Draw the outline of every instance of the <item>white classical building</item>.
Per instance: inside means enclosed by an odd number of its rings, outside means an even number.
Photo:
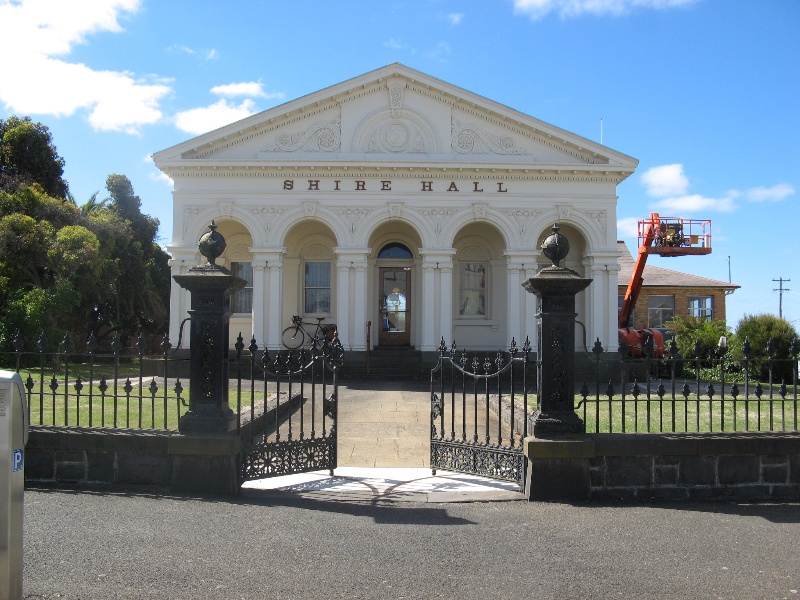
[[[472,349],[498,349],[527,336],[536,343],[536,300],[520,284],[547,264],[539,247],[556,221],[572,247],[565,265],[594,281],[578,298],[578,320],[585,325],[589,346],[598,337],[607,348],[617,345],[617,301],[616,186],[638,166],[635,159],[408,67],[395,63],[247,118],[155,154],[155,164],[174,181],[174,222],[171,269],[174,276],[199,263],[197,242],[213,219],[229,243],[220,263],[249,281],[248,287],[233,297],[232,335],[254,336],[261,347],[281,348],[281,333],[296,315],[336,324],[343,347],[356,352],[383,345],[407,345],[423,351],[436,351],[441,339]],[[188,292],[172,284],[170,338],[175,341],[189,305]],[[578,326],[579,346],[584,333]]]

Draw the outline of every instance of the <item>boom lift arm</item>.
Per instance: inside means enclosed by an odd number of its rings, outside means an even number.
[[[639,246],[634,267],[619,314],[619,339],[627,343],[630,356],[641,356],[644,343],[648,335],[654,337],[654,347],[656,356],[663,356],[663,335],[655,329],[635,330],[631,321],[632,315],[643,284],[643,275],[648,255],[655,254],[666,256],[701,255],[711,253],[711,224],[709,220],[692,220],[669,217],[663,218],[654,211],[649,218],[639,222]]]

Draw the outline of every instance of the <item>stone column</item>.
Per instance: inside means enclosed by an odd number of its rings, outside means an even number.
[[[337,279],[336,308],[336,323],[339,339],[343,346],[351,349],[352,341],[350,325],[351,298],[350,297],[350,277],[351,267],[349,261],[344,260],[340,257],[337,263],[338,274]]]
[[[368,294],[367,285],[367,262],[365,261],[355,264],[354,299],[354,305],[355,319],[352,343],[352,349],[360,351],[366,350],[366,332],[367,298]]]
[[[263,345],[265,338],[264,332],[265,314],[265,306],[266,286],[265,282],[266,272],[266,261],[262,260],[255,260],[255,256],[252,263],[253,275],[253,290],[251,323],[252,335],[258,343]]]
[[[453,342],[453,302],[452,298],[453,290],[453,272],[452,257],[448,257],[446,261],[440,261],[439,265],[440,273],[440,288],[439,317],[439,332],[438,339],[446,339],[448,344]]]
[[[267,265],[269,272],[268,288],[269,292],[267,315],[268,313],[267,329],[266,333],[267,337],[267,346],[271,349],[282,349],[282,342],[281,338],[282,330],[282,274],[283,262],[282,255],[275,255],[269,259]]]
[[[174,276],[174,280],[191,294],[190,388],[189,409],[179,420],[179,431],[184,434],[225,433],[235,429],[237,419],[228,404],[228,369],[230,296],[231,292],[242,288],[247,282],[214,263],[226,248],[223,236],[215,231],[217,226],[212,222],[208,232],[201,237],[199,246],[202,254],[209,260],[208,264],[192,267],[186,274]]]
[[[436,311],[435,284],[435,263],[429,262],[425,256],[422,266],[423,271],[422,284],[422,309],[421,313],[422,321],[420,347],[421,351],[435,351],[438,347],[438,342],[436,339]]]
[[[566,238],[558,233],[557,223],[542,245],[543,253],[554,263],[526,281],[523,285],[527,291],[536,295],[538,302],[538,332],[537,379],[538,409],[531,418],[530,432],[536,437],[558,434],[584,433],[584,422],[574,412],[575,322],[575,295],[591,283],[591,279],[581,277],[577,272],[558,265],[568,254],[569,244]]]

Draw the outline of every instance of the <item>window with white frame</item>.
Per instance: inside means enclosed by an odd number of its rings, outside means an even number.
[[[713,296],[699,296],[691,297],[688,298],[688,315],[709,320],[709,321],[713,319]]]
[[[485,317],[487,313],[487,295],[486,290],[487,262],[470,262],[459,262],[459,315],[465,317]]]
[[[675,307],[674,296],[670,295],[651,295],[648,299],[648,326],[655,328],[663,328],[667,322],[673,318],[675,313]]]
[[[247,282],[242,289],[233,292],[231,296],[231,311],[234,313],[252,313],[253,283],[253,271],[251,262],[231,262],[231,271],[234,275],[243,279]]]
[[[331,308],[331,261],[306,261],[304,265],[304,314],[310,314],[325,315],[330,314]]]

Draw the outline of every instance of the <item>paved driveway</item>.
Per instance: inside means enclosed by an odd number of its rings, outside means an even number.
[[[677,504],[633,507],[516,502],[439,504],[315,501],[300,499],[228,500],[149,496],[140,489],[134,494],[100,488],[77,492],[37,489],[26,491],[25,550],[25,598],[71,600],[168,598],[178,600],[382,598],[446,599],[527,598],[748,599],[797,598],[800,587],[800,505]]]

